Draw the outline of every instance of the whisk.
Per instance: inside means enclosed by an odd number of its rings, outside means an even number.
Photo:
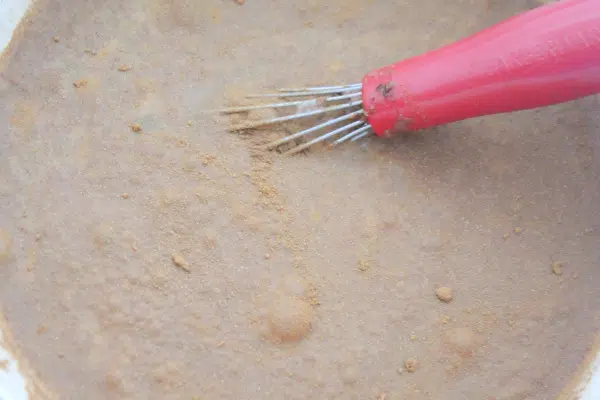
[[[285,152],[289,154],[297,153],[317,143],[329,140],[331,147],[349,141],[357,141],[368,136],[389,137],[403,132],[416,131],[477,117],[542,107],[570,101],[600,92],[600,0],[562,0],[539,7],[515,16],[476,34],[435,50],[370,72],[363,77],[362,82],[348,85],[280,89],[276,93],[248,96],[253,97],[288,99],[289,101],[267,104],[226,108],[218,111],[225,114],[238,113],[267,108],[296,110],[288,115],[233,125],[228,130],[235,132],[333,112],[344,112],[340,116],[269,143],[265,147],[270,149],[317,132],[321,134]]]

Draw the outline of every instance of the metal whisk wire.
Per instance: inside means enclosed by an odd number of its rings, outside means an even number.
[[[362,84],[353,84],[351,85],[306,87],[302,88],[282,88],[275,93],[247,95],[246,98],[293,98],[312,97],[312,99],[280,102],[258,105],[241,106],[224,108],[214,111],[224,114],[231,114],[271,108],[276,109],[295,108],[296,112],[284,116],[243,123],[231,126],[229,130],[234,132],[320,115],[332,112],[344,111],[343,115],[266,144],[265,149],[272,150],[283,144],[307,135],[341,123],[356,120],[347,124],[322,134],[309,141],[287,151],[283,154],[295,154],[315,144],[345,133],[344,135],[332,142],[330,146],[336,146],[347,141],[356,141],[373,133],[371,127],[364,119],[364,114],[362,106]]]

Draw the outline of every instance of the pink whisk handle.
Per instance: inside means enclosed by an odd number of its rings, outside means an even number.
[[[399,132],[419,130],[470,118],[542,107],[574,100],[600,92],[600,0],[564,0],[537,8],[506,20],[479,33],[438,49],[368,73],[363,79],[363,106],[369,122],[377,135],[388,136]]]

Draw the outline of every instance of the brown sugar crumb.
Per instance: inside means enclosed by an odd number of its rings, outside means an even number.
[[[141,125],[137,123],[134,123],[130,125],[131,130],[136,133],[140,133],[142,130],[142,129]]]
[[[172,256],[172,260],[175,265],[180,268],[186,271],[187,272],[191,272],[191,269],[188,262],[181,255],[177,254],[173,254]]]
[[[87,86],[88,82],[86,79],[82,79],[75,81],[73,84],[75,88],[81,88]]]
[[[53,39],[54,42],[58,43],[60,41],[60,37],[58,36],[54,36]]]
[[[126,72],[130,70],[132,67],[131,65],[127,64],[123,64],[119,66],[118,71],[122,72]]]
[[[121,197],[124,199],[128,199],[130,197],[128,193],[123,193]]]
[[[413,358],[410,358],[405,361],[405,368],[408,372],[413,373],[418,369],[419,365],[419,361]]]

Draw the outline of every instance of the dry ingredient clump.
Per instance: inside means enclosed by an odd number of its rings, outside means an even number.
[[[558,262],[553,262],[551,267],[552,269],[552,273],[557,276],[561,276],[563,273],[563,266],[564,266],[562,262],[560,262],[556,261]]]
[[[440,300],[447,303],[451,302],[453,299],[453,292],[452,288],[448,287],[441,287],[436,290],[436,295],[438,298]]]
[[[419,364],[418,360],[414,358],[410,358],[405,361],[405,368],[408,372],[413,373],[418,369],[419,365]]]
[[[175,265],[180,268],[188,272],[192,272],[188,262],[179,254],[173,254],[172,256],[172,260]]]
[[[86,79],[82,79],[75,81],[73,84],[75,88],[82,88],[86,86],[87,86],[88,82]]]
[[[136,133],[140,133],[142,130],[142,129],[141,125],[137,123],[134,123],[130,125],[131,130]]]
[[[283,343],[298,342],[307,336],[312,327],[313,311],[311,305],[306,300],[299,298],[286,295],[281,295],[273,301],[269,314],[268,320],[270,332],[273,338]]]

